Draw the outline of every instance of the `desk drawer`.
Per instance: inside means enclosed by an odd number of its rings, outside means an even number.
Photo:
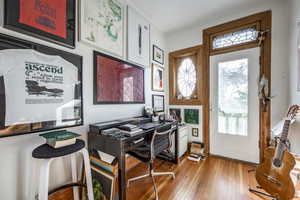
[[[135,139],[137,140],[129,142],[125,143],[125,147],[124,145],[125,151],[130,151],[143,144],[144,144],[145,140],[144,138],[138,138],[140,139]]]
[[[179,147],[178,151],[179,155],[179,157],[182,157],[185,153],[187,151],[188,143],[188,136],[183,136],[185,137],[181,137],[179,141],[179,146],[177,147]]]

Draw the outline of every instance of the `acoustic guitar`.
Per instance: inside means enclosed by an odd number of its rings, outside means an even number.
[[[275,198],[279,200],[291,200],[294,196],[295,190],[294,185],[290,176],[290,173],[296,164],[294,156],[288,152],[287,148],[287,144],[288,140],[287,138],[291,122],[294,121],[299,109],[299,105],[294,105],[289,108],[284,124],[281,136],[278,142],[276,147],[270,147],[265,150],[264,155],[264,162],[257,167],[255,176],[258,183],[263,189]]]

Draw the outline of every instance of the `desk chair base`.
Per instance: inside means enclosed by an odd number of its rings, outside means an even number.
[[[148,164],[150,165],[150,169],[148,174],[143,175],[129,179],[127,183],[127,187],[129,187],[130,182],[131,182],[145,178],[150,177],[152,178],[153,186],[154,184],[155,195],[155,199],[158,200],[158,193],[157,188],[154,177],[156,176],[171,175],[174,180],[175,178],[175,173],[173,172],[154,172],[153,168],[153,164],[152,163]]]

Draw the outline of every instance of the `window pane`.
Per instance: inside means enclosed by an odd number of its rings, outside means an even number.
[[[250,28],[244,29],[239,31],[226,34],[214,37],[213,40],[213,49],[215,49],[227,47],[235,45],[253,41],[256,41],[258,36],[255,26]]]
[[[185,58],[181,63],[178,69],[177,80],[178,87],[180,95],[185,98],[190,98],[194,91],[196,87],[196,69],[194,64],[191,58]]]
[[[219,79],[218,101],[218,133],[237,135],[247,136],[248,118],[248,59],[241,59],[232,61],[219,63],[218,67],[219,69],[219,74],[218,81]]]

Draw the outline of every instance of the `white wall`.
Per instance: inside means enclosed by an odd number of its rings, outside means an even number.
[[[297,27],[297,23],[300,22],[300,12],[299,14],[300,6],[300,1],[298,0],[289,0],[290,5],[289,14],[290,12],[289,25],[290,25],[288,39],[289,37],[289,64],[290,72],[289,76],[290,80],[289,85],[290,100],[289,104],[298,104],[299,106],[300,98],[300,93],[297,89],[298,78],[299,70],[297,54],[297,36],[298,32]],[[290,137],[291,142],[292,140],[292,151],[298,153],[296,154],[300,154],[300,121],[298,120],[297,119],[296,123],[291,126]]]
[[[32,178],[28,176],[29,165],[37,163],[31,159],[31,152],[33,148],[45,142],[36,134],[29,135],[5,138],[0,139],[0,200],[28,200],[28,194],[30,187],[26,178]],[[73,50],[40,40],[25,35],[10,31],[0,27],[0,33],[3,33],[35,42],[77,54],[83,56],[83,87],[84,109],[84,126],[70,129],[70,130],[81,134],[84,139],[86,139],[88,130],[88,125],[92,123],[117,119],[141,115],[144,105],[93,105],[93,48],[80,43],[75,44],[77,49]],[[70,177],[69,162],[58,160],[53,163],[51,170],[50,189],[65,183],[67,181],[71,181]],[[151,76],[151,67],[145,67],[145,85],[146,105],[152,105]],[[164,49],[166,48],[163,34],[153,25],[151,25],[151,48],[153,43]],[[0,1],[1,16],[3,12],[3,0]],[[36,190],[37,186],[36,181],[33,185]],[[131,3],[124,0],[123,3]]]
[[[288,41],[287,37],[288,21],[288,3],[284,0],[267,0],[260,3],[260,4],[253,7],[249,7],[237,10],[236,12],[228,13],[218,13],[214,16],[207,17],[206,23],[198,24],[180,30],[175,32],[169,33],[166,35],[168,51],[171,52],[177,50],[202,44],[202,30],[206,29],[206,28],[220,24],[256,13],[268,10],[272,10],[273,17],[272,18],[273,27],[272,32],[272,95],[279,95],[272,100],[272,124],[275,124],[284,114],[288,104],[288,69],[287,65],[288,57],[288,46],[286,45]]]

